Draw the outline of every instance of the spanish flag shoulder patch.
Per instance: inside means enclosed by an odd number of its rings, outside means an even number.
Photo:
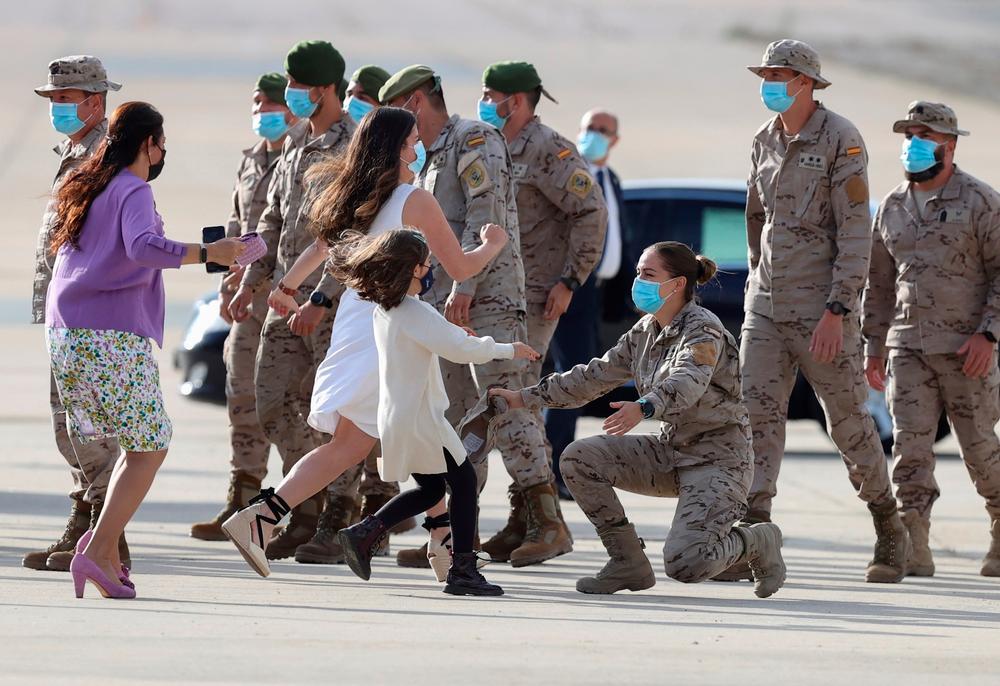
[[[845,153],[849,156],[854,156],[859,154],[863,151],[861,147],[848,147]]]
[[[470,138],[466,142],[466,147],[477,147],[485,143],[485,137],[481,135]]]
[[[572,154],[572,150],[569,148],[565,148],[556,154],[560,160],[564,160]]]

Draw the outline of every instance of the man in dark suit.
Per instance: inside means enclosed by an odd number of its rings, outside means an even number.
[[[628,307],[628,294],[631,283],[631,256],[625,243],[623,196],[618,176],[607,164],[610,151],[618,142],[618,121],[616,115],[601,109],[593,109],[583,116],[577,143],[578,151],[589,164],[596,183],[604,194],[608,209],[608,224],[602,258],[590,276],[576,291],[554,334],[549,353],[557,371],[565,371],[577,364],[585,363],[602,352],[598,350],[598,328],[603,311],[605,320],[618,321],[625,315]],[[560,498],[572,500],[559,471],[559,459],[562,452],[575,438],[576,423],[581,410],[548,409],[546,413],[546,433],[552,449],[553,466]]]

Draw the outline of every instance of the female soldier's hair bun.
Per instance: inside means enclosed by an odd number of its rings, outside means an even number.
[[[700,286],[705,284],[714,278],[718,270],[716,263],[712,260],[704,255],[697,255],[696,257],[698,264],[697,282]]]

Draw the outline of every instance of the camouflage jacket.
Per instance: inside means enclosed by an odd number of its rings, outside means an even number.
[[[876,216],[869,279],[864,300],[864,331],[868,356],[885,357],[885,347],[910,349],[928,354],[955,353],[971,335],[977,332],[990,332],[1000,340],[1000,193],[981,181],[955,167],[952,177],[926,204],[924,212],[919,211],[908,181],[900,184],[883,199]]]
[[[481,245],[480,230],[484,224],[494,223],[506,229],[509,242],[496,258],[479,274],[456,285],[435,259],[435,282],[431,291],[422,298],[442,311],[451,291],[473,296],[470,316],[473,320],[525,310],[525,282],[510,157],[502,135],[492,126],[452,115],[427,152],[427,161],[415,183],[435,196],[463,249],[468,251]]]
[[[545,303],[552,288],[562,277],[573,278],[582,283],[587,279],[602,254],[607,224],[607,210],[602,191],[596,187],[587,163],[578,155],[575,145],[550,128],[542,124],[536,115],[509,145],[517,191],[517,209],[525,268],[527,301],[534,303]]]
[[[521,390],[525,404],[532,409],[543,407],[566,408],[579,407],[632,379],[640,396],[653,405],[655,418],[661,420],[661,437],[678,452],[678,465],[719,463],[718,455],[732,452],[741,456],[737,462],[744,464],[750,452],[750,435],[748,414],[742,401],[738,346],[732,336],[712,312],[692,302],[684,307],[666,329],[662,329],[652,315],[643,316],[605,355],[560,374],[548,375],[535,386]],[[712,446],[719,441],[727,442],[727,450],[717,453]]]
[[[60,163],[51,188],[51,193],[44,212],[36,249],[35,268],[32,303],[32,323],[39,324],[45,322],[46,297],[55,257],[50,251],[51,233],[56,217],[55,195],[62,181],[68,172],[79,166],[93,154],[104,139],[107,131],[107,120],[105,119],[92,129],[77,145],[67,138],[54,148],[54,152],[60,155]]]
[[[266,141],[262,140],[254,146],[245,150],[237,171],[237,177],[233,192],[231,213],[227,223],[227,237],[237,237],[255,231],[260,218],[267,206],[267,194],[271,178],[278,162],[278,155],[268,164]]]
[[[861,293],[866,279],[871,242],[871,223],[867,174],[867,152],[859,132],[848,120],[820,106],[797,135],[786,141],[779,116],[774,117],[756,133],[752,147],[746,214],[750,268],[744,308],[777,321],[819,321],[827,303],[837,301],[858,317]]]
[[[344,113],[341,119],[318,137],[308,140],[310,132],[308,119],[301,121],[289,130],[267,190],[267,205],[257,224],[257,232],[268,246],[268,253],[247,268],[242,281],[243,285],[257,290],[270,278],[275,282],[279,281],[305,249],[315,241],[309,219],[310,200],[315,189],[304,188],[303,179],[306,172],[313,164],[329,155],[343,154],[356,127],[354,120]],[[301,304],[307,301],[311,292],[318,290],[336,301],[344,288],[324,269],[320,267],[302,283],[299,289]]]

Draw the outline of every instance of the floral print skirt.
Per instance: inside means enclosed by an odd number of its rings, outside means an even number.
[[[49,327],[46,333],[51,365],[61,401],[65,407],[71,432],[83,442],[115,436],[124,450],[132,452],[153,452],[167,449],[172,435],[172,425],[165,411],[157,361],[153,355],[151,340],[136,334],[123,331]]]

